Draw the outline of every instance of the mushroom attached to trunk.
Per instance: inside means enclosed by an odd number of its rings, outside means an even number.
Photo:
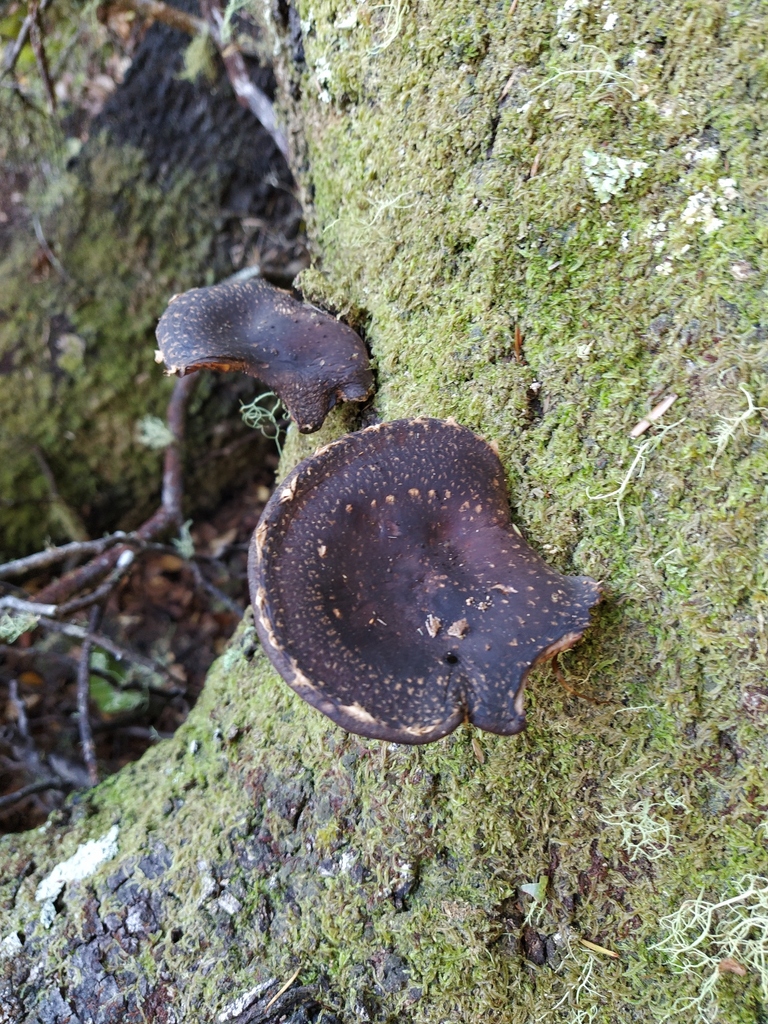
[[[589,624],[590,610],[600,599],[600,586],[588,577],[565,577],[553,570],[527,545],[511,522],[503,467],[491,447],[472,432],[449,421],[418,419],[387,422],[350,435],[325,447],[297,467],[270,499],[250,545],[249,580],[257,630],[267,655],[288,684],[303,698],[350,732],[402,743],[425,743],[443,737],[465,720],[494,733],[513,734],[524,728],[523,687],[531,666],[575,645]]]
[[[192,289],[172,298],[156,329],[160,350],[169,372],[183,376],[198,369],[240,370],[265,382],[280,398],[303,434],[318,430],[331,408],[339,401],[363,401],[373,389],[373,378],[364,344],[355,331],[332,316],[293,298],[290,294],[256,277],[245,280],[231,279],[210,287]]]

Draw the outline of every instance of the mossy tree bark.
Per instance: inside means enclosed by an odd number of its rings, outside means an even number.
[[[140,420],[151,414],[164,418],[172,384],[154,360],[156,322],[172,294],[228,276],[253,254],[262,235],[282,236],[274,248],[286,263],[302,246],[298,232],[301,216],[289,170],[271,139],[249,112],[238,105],[222,66],[213,69],[214,79],[181,80],[188,36],[159,23],[147,30],[123,81],[88,126],[78,108],[60,122],[30,115],[9,92],[0,97],[0,317],[0,561],[55,543],[137,526],[158,506],[163,453],[141,444],[136,435]],[[244,378],[203,376],[190,404],[188,449],[207,452],[204,467],[186,459],[187,508],[210,509],[254,455],[254,447],[234,444],[249,432],[237,415],[240,399],[251,400],[257,386]],[[76,35],[84,75],[98,59]],[[262,66],[253,72],[263,89],[275,86],[271,69]],[[48,262],[38,235],[42,236],[57,265]]]
[[[300,281],[306,292],[364,324],[378,370],[379,416],[451,415],[499,445],[517,518],[533,544],[560,569],[603,579],[607,597],[586,641],[562,660],[568,681],[606,703],[594,704],[567,694],[544,667],[529,681],[527,733],[512,739],[461,731],[427,748],[390,747],[344,734],[294,697],[265,663],[248,622],[210,675],[203,700],[178,736],[77,802],[43,832],[2,842],[5,1000],[18,1020],[112,1019],[260,1019],[234,1001],[269,976],[315,985],[314,1000],[345,1020],[495,1022],[689,1019],[695,1007],[727,1024],[753,1024],[765,1015],[766,808],[766,633],[768,358],[765,327],[768,70],[764,48],[768,19],[762,4],[577,2],[339,4],[321,0],[272,23],[297,165],[321,265]],[[41,924],[36,885],[87,838],[102,836],[118,824],[118,853],[84,882],[67,884],[48,929]],[[338,413],[315,438],[290,438],[284,467],[355,424]],[[660,422],[635,441],[628,431],[670,392],[679,397]],[[98,1014],[89,976],[112,994]],[[731,901],[707,917],[707,904]]]

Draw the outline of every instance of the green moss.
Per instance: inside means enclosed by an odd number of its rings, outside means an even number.
[[[170,295],[205,280],[211,252],[210,182],[178,177],[169,189],[147,183],[142,154],[127,147],[111,147],[101,139],[89,147],[78,174],[58,172],[46,195],[31,198],[37,209],[49,211],[43,220],[49,243],[59,255],[69,278],[62,280],[51,267],[35,272],[36,242],[21,236],[0,266],[3,314],[0,327],[0,558],[76,536],[71,521],[85,518],[101,527],[135,527],[152,509],[159,485],[161,456],[136,442],[135,425],[147,413],[163,414],[172,386],[154,362],[154,326]]]
[[[464,778],[457,788],[455,845],[485,879],[477,888],[490,897],[495,864],[481,837],[515,860],[504,869],[509,887],[538,877],[556,844],[555,889],[588,871],[597,852],[607,860],[574,914],[548,907],[548,932],[568,918],[581,934],[624,946],[629,962],[587,1002],[589,1012],[620,1015],[623,1002],[642,1002],[648,964],[631,966],[662,914],[706,879],[714,891],[765,858],[756,806],[763,806],[766,750],[757,718],[744,709],[765,668],[766,417],[732,438],[713,467],[718,427],[746,411],[745,387],[758,405],[766,402],[764,311],[766,222],[761,203],[768,167],[762,126],[768,106],[742,83],[765,81],[767,62],[754,34],[766,17],[755,3],[731,11],[716,3],[664,9],[648,4],[515,4],[399,5],[403,24],[384,54],[375,52],[381,9],[360,6],[353,31],[333,2],[301,7],[312,28],[305,39],[309,71],[302,80],[303,98],[289,113],[304,127],[309,169],[304,180],[315,237],[322,242],[322,268],[302,277],[316,299],[367,313],[365,325],[380,377],[376,403],[380,416],[451,415],[497,443],[509,473],[513,506],[533,543],[559,568],[603,578],[609,598],[589,642],[568,657],[578,685],[626,707],[578,711],[539,678],[528,699],[539,707],[544,685],[550,726],[537,719],[522,742],[485,741],[511,755],[494,781],[526,828],[512,834]],[[628,438],[629,429],[670,391],[680,396],[663,423],[680,422],[639,461],[622,497],[623,529],[614,503],[592,499],[620,487],[642,443]],[[600,204],[584,168],[587,150],[649,165]],[[534,989],[514,959],[517,993],[502,1019],[517,1020],[549,1002],[561,983],[538,972]],[[634,847],[647,810],[671,844],[650,862]],[[654,965],[656,995],[696,987]],[[416,1019],[440,1020],[450,1009],[432,992]],[[456,1019],[479,1020],[488,1009],[474,1005],[480,981]],[[640,765],[649,770],[634,792],[614,788]],[[534,735],[545,777],[525,773]],[[501,970],[490,986],[501,1006],[510,983]],[[524,337],[525,366],[514,362],[515,326]],[[603,827],[599,816],[630,822],[629,832]],[[583,953],[567,969],[574,981],[585,962]],[[327,96],[318,96],[317,67]],[[712,215],[723,222],[707,234]]]
[[[760,44],[767,18],[761,5],[611,3],[617,24],[606,30],[607,9],[598,5],[431,3],[355,7],[324,0],[301,6],[308,62],[300,101],[287,114],[301,124],[308,158],[303,185],[322,264],[302,277],[303,289],[363,326],[378,370],[377,410],[380,416],[451,415],[496,443],[508,472],[514,513],[535,547],[563,572],[587,572],[603,581],[606,598],[585,641],[561,660],[569,685],[607,703],[594,704],[568,694],[545,667],[529,680],[527,733],[506,739],[465,730],[425,748],[394,747],[345,735],[297,699],[258,656],[247,661],[248,629],[212,673],[202,701],[178,737],[94,792],[89,835],[121,816],[124,858],[157,834],[172,850],[176,917],[185,939],[164,949],[173,977],[191,977],[180,1000],[189,1020],[203,1005],[211,1016],[262,976],[327,977],[353,1020],[367,998],[380,1003],[382,1017],[419,1023],[654,1020],[698,994],[707,977],[693,969],[680,973],[663,949],[660,919],[703,891],[716,902],[745,874],[764,871],[766,790],[766,421],[754,415],[713,462],[718,424],[745,411],[744,385],[757,405],[768,406],[765,330],[766,58]],[[622,495],[623,528],[613,502],[591,498],[619,488],[642,442],[628,438],[633,425],[670,391],[680,396],[662,423],[680,422],[647,454]],[[584,174],[586,149],[645,162],[649,167],[602,206]],[[722,1024],[752,1024],[764,1014],[758,976],[724,975],[716,990]],[[202,858],[240,893],[232,943],[216,935],[216,909],[199,903]],[[521,953],[521,919],[531,906],[521,887],[548,875],[547,901],[531,920],[551,940],[549,964],[537,968]],[[353,425],[354,413],[341,410],[313,438],[288,437],[283,469]],[[40,839],[11,841],[36,848],[38,872],[23,883],[12,919],[28,929],[33,888],[47,861]],[[711,234],[680,217],[698,192],[724,223]],[[261,833],[269,836],[275,860],[262,872],[242,852]],[[403,959],[411,980],[386,988],[381,965],[388,954]],[[581,937],[620,953],[615,961],[582,947]],[[515,361],[515,326],[522,332],[524,363]],[[723,178],[734,179],[738,197],[727,201]],[[268,930],[258,923],[266,906],[274,916]],[[714,160],[688,158],[715,146]]]

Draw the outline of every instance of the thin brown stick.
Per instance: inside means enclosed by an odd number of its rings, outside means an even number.
[[[53,115],[56,110],[56,97],[49,71],[48,61],[43,42],[43,30],[40,13],[40,3],[36,0],[30,0],[29,7],[29,14],[32,19],[29,30],[30,41],[48,105],[48,114]]]
[[[40,627],[63,634],[79,641],[88,641],[93,645],[101,648],[111,654],[119,661],[128,661],[149,672],[162,675],[166,672],[155,663],[139,654],[122,647],[102,634],[91,632],[85,628],[71,623],[61,622],[41,615],[38,623]]]
[[[39,4],[36,4],[36,10],[34,15],[30,7],[30,9],[21,26],[17,38],[5,59],[2,69],[0,69],[0,81],[9,74],[13,72],[18,58],[27,42],[29,38],[30,32],[35,16],[39,17],[46,9],[52,0],[40,0]]]
[[[177,380],[169,402],[167,413],[167,424],[174,437],[174,441],[165,451],[161,506],[135,533],[135,538],[143,543],[153,540],[171,526],[180,527],[182,522],[182,486],[183,480],[181,451],[184,435],[184,416],[187,400],[196,383],[196,375],[191,375]],[[87,588],[95,586],[115,568],[121,555],[130,548],[125,545],[117,545],[104,552],[96,558],[48,585],[35,595],[38,603],[60,604]]]
[[[118,542],[129,539],[130,535],[122,531],[118,531],[100,540],[88,541],[76,541],[4,563],[0,567],[0,579],[9,578],[20,576],[47,568],[67,559],[90,555],[97,555]]]
[[[116,567],[102,584],[89,594],[79,598],[75,598],[57,607],[56,616],[60,618],[65,618],[84,608],[89,607],[97,603],[106,601],[117,584],[132,569],[135,559],[134,552],[127,550],[121,554]]]
[[[244,613],[244,609],[224,592],[208,580],[205,577],[199,565],[192,560],[189,564],[196,584],[203,591],[221,603],[231,612],[241,619]]]
[[[6,795],[0,798],[0,810],[12,805],[28,796],[41,791],[49,789],[53,789],[62,790],[64,787],[61,781],[52,779],[42,780],[30,784],[12,793]]]
[[[160,21],[193,35],[208,33],[220,54],[238,102],[251,111],[270,135],[284,157],[288,159],[288,146],[286,136],[278,126],[273,104],[265,93],[251,81],[242,53],[235,44],[225,43],[222,33],[224,18],[218,0],[200,0],[202,19],[184,13],[159,0],[116,0],[108,5],[112,9],[132,10],[143,17]]]
[[[82,645],[78,668],[77,685],[78,727],[83,757],[88,773],[91,785],[96,785],[98,781],[98,769],[94,741],[90,723],[89,708],[90,660],[93,643],[86,639]],[[90,611],[88,630],[91,635],[95,634],[100,624],[103,609],[98,605],[94,605]]]
[[[210,32],[224,63],[229,79],[239,103],[251,111],[270,135],[283,156],[287,159],[289,154],[286,136],[278,126],[273,104],[262,90],[251,81],[242,53],[235,45],[225,44],[222,34],[224,19],[218,0],[200,0],[200,7]]]
[[[62,603],[85,588],[97,585],[115,566],[122,552],[128,549],[122,545],[109,549],[99,556],[51,583],[35,595],[38,601],[55,604]]]

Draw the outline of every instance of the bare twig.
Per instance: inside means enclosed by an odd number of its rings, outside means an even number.
[[[82,645],[78,668],[77,685],[78,727],[83,755],[91,784],[95,786],[98,782],[98,770],[95,749],[90,721],[89,712],[90,658],[93,646],[92,642],[86,639]],[[91,635],[95,634],[101,620],[102,610],[99,605],[94,605],[90,611],[88,631]]]
[[[165,449],[161,507],[134,533],[135,540],[143,543],[153,540],[171,526],[180,527],[182,522],[182,471],[181,450],[184,434],[184,414],[187,400],[196,382],[196,374],[177,379],[167,410],[167,423],[176,440]],[[123,553],[130,549],[125,545],[118,545],[105,551],[96,558],[45,587],[36,596],[38,603],[60,604],[88,587],[95,586],[114,569]]]
[[[5,563],[0,566],[0,579],[11,578],[47,568],[62,561],[80,556],[97,555],[118,542],[128,540],[131,536],[122,531],[118,531],[100,540],[88,541],[77,541],[56,547]]]
[[[634,439],[640,436],[669,409],[679,397],[675,394],[670,394],[657,404],[644,418],[639,421],[631,431],[629,436]]]
[[[134,553],[126,549],[120,556],[116,567],[102,584],[90,593],[82,597],[73,599],[58,606],[56,614],[58,618],[64,618],[82,609],[106,600],[116,585],[132,568],[135,558]]]
[[[164,22],[191,35],[209,34],[221,56],[229,79],[239,103],[251,111],[270,135],[284,157],[288,159],[288,146],[286,136],[278,126],[273,104],[265,93],[251,81],[243,56],[237,45],[225,40],[223,32],[224,17],[218,0],[200,0],[202,19],[188,15],[159,0],[116,0],[108,6],[114,9],[129,9],[144,17]]]
[[[61,781],[53,779],[47,779],[34,782],[0,798],[0,810],[12,805],[30,795],[44,790],[51,789],[62,790],[64,787]]]
[[[38,626],[52,631],[61,633],[79,641],[87,641],[111,654],[119,661],[126,660],[153,674],[165,674],[164,670],[151,660],[120,646],[102,634],[91,632],[86,628],[70,623],[61,622],[41,615]]]
[[[46,239],[39,219],[36,215],[33,219],[33,224],[37,240],[45,255],[49,262],[65,282],[69,281],[69,276],[62,264],[56,256]]]
[[[19,696],[17,680],[14,678],[9,681],[8,687],[10,700],[16,710],[17,726],[19,733],[24,740],[28,742],[30,737],[26,712],[26,708],[23,701]]]
[[[243,56],[237,46],[225,41],[222,32],[224,18],[218,0],[200,0],[200,7],[210,32],[223,60],[229,79],[239,103],[254,114],[271,137],[284,157],[288,159],[288,148],[286,136],[278,126],[273,104],[262,90],[251,81]]]
[[[231,612],[241,619],[245,611],[238,603],[231,598],[223,591],[217,587],[205,577],[199,565],[194,561],[189,562],[196,585],[206,593],[225,606]]]
[[[52,0],[40,0],[39,4],[35,4],[34,13],[31,7],[22,24],[16,40],[6,56],[3,66],[0,70],[0,81],[13,71],[19,56],[29,38],[31,28],[35,18],[41,16]]]
[[[0,597],[0,610],[7,608],[13,611],[34,615],[52,615],[57,612],[58,606],[51,604],[45,604],[29,601],[11,596]]]
[[[180,448],[184,438],[186,404],[197,382],[196,376],[193,375],[177,379],[167,408],[167,425],[174,437],[174,442],[165,449],[164,469],[160,509],[138,529],[137,536],[143,540],[151,540],[170,526],[174,525],[179,528],[182,522],[182,507],[183,487],[182,464]]]
[[[294,973],[283,985],[278,991],[270,1000],[264,1008],[264,1012],[270,1009],[277,1001],[290,987],[296,979],[301,971],[301,966]]]
[[[56,110],[56,98],[50,75],[47,57],[43,42],[43,32],[40,14],[40,5],[39,0],[30,0],[29,7],[29,14],[32,19],[29,29],[29,36],[48,105],[48,114],[53,115]]]

